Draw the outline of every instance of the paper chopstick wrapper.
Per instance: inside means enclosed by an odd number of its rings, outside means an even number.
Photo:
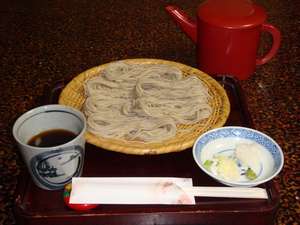
[[[194,187],[191,178],[158,177],[111,177],[103,178],[93,177],[86,178],[82,177],[72,178],[72,189],[70,197],[70,203],[73,204],[187,204],[185,205],[195,204],[194,196],[238,198],[250,198],[267,199],[268,197],[266,190],[261,188],[231,187]]]
[[[170,191],[170,187],[176,184],[175,188],[179,188],[192,187],[192,178],[158,177],[114,177],[102,178],[92,177],[86,178],[82,177],[72,178],[72,189],[70,197],[70,203],[85,204],[83,203],[94,204],[195,204],[195,200],[193,195],[188,193],[177,191]]]

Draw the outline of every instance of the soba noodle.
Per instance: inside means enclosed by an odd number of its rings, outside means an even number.
[[[150,142],[157,142],[171,138],[176,135],[176,125],[181,124],[193,124],[209,117],[211,113],[211,108],[209,104],[209,100],[210,96],[206,87],[198,77],[194,76],[190,76],[184,77],[180,69],[166,65],[159,64],[135,65],[119,62],[109,65],[99,76],[89,79],[85,84],[85,88],[86,100],[82,109],[87,117],[88,131],[98,136],[109,138]]]

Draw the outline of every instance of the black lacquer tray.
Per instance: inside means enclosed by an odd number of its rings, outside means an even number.
[[[88,211],[80,212],[74,211],[66,207],[63,200],[63,191],[45,191],[35,186],[28,173],[24,171],[19,177],[14,210],[18,224],[42,225],[66,225],[71,224],[92,225],[122,225],[145,224],[209,224],[248,225],[273,224],[279,201],[279,193],[273,180],[261,186],[267,189],[270,197],[268,200],[246,199],[205,198],[197,197],[195,205],[100,205],[96,208]],[[134,176],[160,176],[183,177],[193,177],[194,186],[217,186],[221,185],[203,173],[194,162],[191,149],[180,152],[158,155],[128,155],[104,150],[87,143],[86,148],[86,155],[83,175],[104,177],[115,176],[121,177]],[[238,82],[234,79],[229,77],[216,78],[225,88],[231,102],[231,111],[226,125],[252,127],[251,120],[243,94]],[[56,103],[60,92],[66,83],[61,81],[46,93],[43,103]]]

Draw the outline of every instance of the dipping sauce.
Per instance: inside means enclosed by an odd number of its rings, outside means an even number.
[[[34,136],[29,140],[27,144],[32,146],[39,147],[51,147],[61,145],[66,143],[70,141],[76,137],[76,134],[68,130],[60,129],[54,129],[50,130],[44,131]]]

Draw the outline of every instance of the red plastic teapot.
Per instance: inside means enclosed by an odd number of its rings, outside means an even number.
[[[178,7],[170,5],[165,8],[175,21],[181,28],[197,45],[197,61],[199,69],[211,75],[219,75],[221,74],[232,75],[240,80],[244,80],[254,73],[256,66],[264,64],[270,60],[276,53],[280,44],[280,31],[275,27],[265,22],[267,16],[265,11],[261,6],[254,4],[249,0],[208,0],[199,5],[197,13],[197,22],[194,21],[181,10]],[[258,58],[257,53],[260,39],[260,35],[262,31],[268,32],[272,35],[273,41],[271,48],[264,56]]]

